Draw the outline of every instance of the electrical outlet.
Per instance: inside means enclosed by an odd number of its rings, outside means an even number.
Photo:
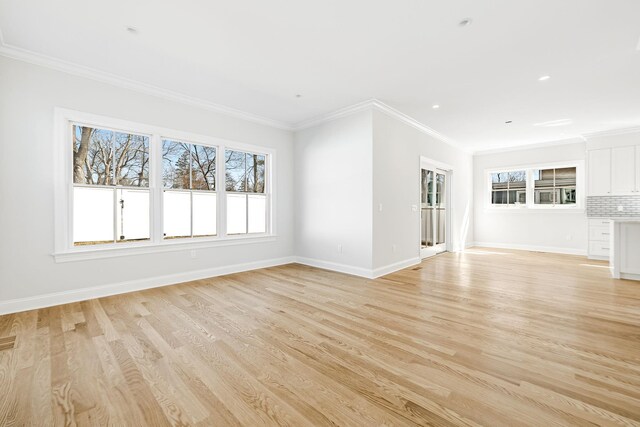
[[[383,205],[381,202],[378,207],[379,212],[382,212],[383,210]]]
[[[394,253],[397,252],[397,245],[395,244],[392,245],[392,250]]]
[[[341,254],[343,253],[343,248],[342,244],[338,244],[338,253]]]
[[[196,250],[192,250],[191,249],[190,254],[191,259],[196,259],[197,257],[197,252]]]
[[[418,210],[418,206],[416,205],[412,205],[411,208],[413,212],[417,212]]]
[[[620,212],[624,212],[624,206],[620,205],[621,206],[617,206],[617,211]]]

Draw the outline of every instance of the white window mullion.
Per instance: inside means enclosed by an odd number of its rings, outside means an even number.
[[[217,186],[216,188],[218,196],[217,209],[218,209],[217,216],[217,220],[218,236],[223,237],[227,236],[226,200],[227,194],[226,196],[225,165],[225,161],[226,155],[225,151],[226,149],[224,145],[220,145],[218,148],[219,151],[216,156],[216,162]]]
[[[528,208],[533,207],[534,203],[535,191],[535,185],[534,174],[533,169],[527,169],[527,177],[526,200],[526,207]]]

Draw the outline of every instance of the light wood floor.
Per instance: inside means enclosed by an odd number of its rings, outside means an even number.
[[[463,254],[445,254],[398,273],[372,281],[298,265],[290,265],[0,317],[0,425],[201,425],[205,426],[312,425],[640,425],[640,283],[609,280],[606,265],[579,257],[496,250],[472,250]]]

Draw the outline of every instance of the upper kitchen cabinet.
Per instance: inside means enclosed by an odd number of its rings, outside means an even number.
[[[588,187],[587,192],[588,196],[619,195],[640,195],[640,132],[635,131],[621,134],[595,136],[587,138],[587,177]]]
[[[588,150],[588,167],[587,171],[588,177],[588,195],[611,195],[611,149],[608,148],[604,149]]]
[[[639,151],[633,146],[627,146],[625,147],[616,147],[611,149],[611,190],[612,194],[629,194],[637,191],[636,184],[636,151]]]

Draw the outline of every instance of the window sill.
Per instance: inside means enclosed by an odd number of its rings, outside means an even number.
[[[160,243],[150,243],[150,242],[126,244],[126,243],[110,245],[105,247],[75,247],[67,251],[54,253],[53,256],[56,263],[60,263],[78,261],[147,254],[211,248],[238,245],[242,245],[273,242],[277,240],[277,235],[271,234],[262,234],[260,235],[228,236],[223,238],[212,238],[204,240],[182,240],[164,241]]]
[[[488,206],[490,207],[485,207],[484,211],[491,212],[507,212],[511,213],[515,212],[522,213],[560,212],[570,214],[585,214],[586,210],[582,207],[546,207],[542,206],[534,207],[498,207]]]

